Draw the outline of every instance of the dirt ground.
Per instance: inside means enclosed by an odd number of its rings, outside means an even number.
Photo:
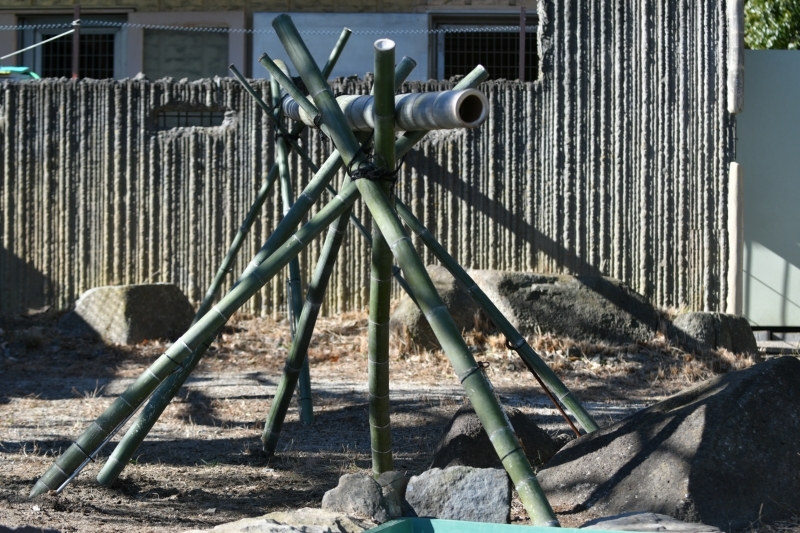
[[[289,411],[277,454],[270,458],[262,456],[260,436],[289,346],[288,324],[284,320],[241,318],[233,320],[112,487],[99,487],[94,478],[117,438],[62,493],[31,500],[27,497],[36,480],[71,443],[169,344],[150,340],[136,346],[111,346],[85,339],[67,337],[57,327],[58,313],[43,312],[0,319],[0,526],[34,525],[67,532],[122,531],[161,532],[200,528],[275,511],[320,505],[323,494],[335,486],[342,473],[371,470],[366,388],[366,314],[354,314],[320,320],[310,353],[315,419],[311,427],[300,424],[295,406]],[[719,351],[698,356],[682,352],[661,339],[647,345],[603,346],[544,336],[529,341],[603,426],[713,375],[755,364],[756,360]],[[402,338],[392,338],[392,421],[395,469],[417,475],[426,469],[446,421],[467,400],[442,353],[417,350]],[[486,372],[503,403],[520,409],[555,434],[569,430],[515,354],[504,348],[504,338],[481,332],[467,332],[466,337],[478,360],[489,362]],[[594,516],[584,513],[580,515],[559,514],[563,526],[575,527]],[[513,523],[529,523],[517,499],[512,510]]]

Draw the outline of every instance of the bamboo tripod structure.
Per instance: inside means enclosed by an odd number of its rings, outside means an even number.
[[[336,149],[320,167],[310,163],[317,173],[300,196],[292,203],[287,158],[290,147],[310,162],[308,155],[294,140],[304,125],[298,123],[288,132],[279,111],[266,105],[234,67],[234,74],[262,108],[281,134],[277,140],[278,163],[271,170],[201,306],[192,327],[144,372],[57,460],[36,483],[30,496],[63,489],[147,400],[152,398],[98,475],[100,484],[111,484],[232,314],[288,264],[292,283],[299,283],[296,256],[328,226],[328,234],[308,289],[306,301],[300,306],[299,290],[291,290],[296,332],[262,437],[266,453],[274,453],[291,397],[307,366],[307,351],[325,291],[349,220],[372,242],[369,337],[369,413],[374,475],[393,469],[389,406],[389,313],[390,283],[393,276],[411,296],[424,313],[469,398],[534,525],[558,526],[557,520],[492,389],[449,314],[401,222],[400,216],[470,293],[508,339],[508,348],[516,350],[543,386],[558,399],[587,433],[599,426],[470,277],[391,192],[397,162],[428,132],[421,129],[396,136],[396,90],[414,64],[405,58],[395,69],[394,42],[384,39],[375,42],[374,133],[355,135],[326,80],[350,33],[345,29],[323,71],[316,66],[290,17],[281,14],[272,24],[312,99],[300,92],[282,68],[265,54],[258,60],[272,75],[271,95],[274,103],[281,97],[279,85],[332,141]],[[261,205],[279,176],[285,215],[229,293],[212,307],[213,299]],[[352,215],[352,206],[360,196],[373,216],[371,236]],[[332,195],[331,201],[298,230],[299,223],[326,188]],[[475,88],[488,74],[479,66],[455,87],[459,89]],[[340,192],[333,191],[329,182],[343,165],[349,172]],[[310,423],[310,402],[303,418]],[[374,139],[374,155],[369,154],[369,145]]]

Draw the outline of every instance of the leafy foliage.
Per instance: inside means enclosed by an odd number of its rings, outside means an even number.
[[[800,49],[800,0],[747,0],[744,8],[745,24],[745,43],[749,49]]]

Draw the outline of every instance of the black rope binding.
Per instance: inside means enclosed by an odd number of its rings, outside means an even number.
[[[390,197],[394,195],[395,186],[398,180],[398,174],[405,160],[406,154],[401,158],[396,168],[390,171],[386,169],[386,162],[384,158],[378,154],[374,153],[371,148],[366,148],[363,144],[356,153],[347,168],[347,175],[354,181],[360,179],[366,179],[372,181],[385,181],[391,183],[390,193]],[[360,154],[364,154],[364,158],[359,161],[357,167],[353,168]],[[382,160],[381,164],[376,164],[376,157]]]

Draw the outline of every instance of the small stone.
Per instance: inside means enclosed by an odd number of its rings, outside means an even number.
[[[690,312],[682,314],[675,318],[669,329],[669,337],[678,345],[689,351],[699,351],[713,349],[724,349],[737,353],[755,354],[759,350],[751,328],[745,318],[741,316],[706,312]]]
[[[508,523],[510,515],[511,485],[506,471],[498,469],[479,469],[462,466],[456,466],[444,469],[434,468],[410,479],[406,492],[406,499],[410,512],[413,516],[478,522],[499,523]]]
[[[365,473],[341,475],[338,486],[324,494],[322,501],[322,509],[333,511],[345,514],[366,517],[378,523],[383,523],[394,517],[400,516],[400,507],[393,502],[387,501],[383,494],[382,488],[373,477]]]
[[[631,512],[614,516],[599,518],[583,524],[580,528],[585,529],[591,529],[621,531],[631,531],[647,533],[657,533],[661,532],[672,533],[722,533],[719,528],[700,523],[681,521],[666,515],[649,512]]]
[[[209,508],[204,511],[203,510],[203,514],[207,514],[212,515],[216,513],[216,508]]]

